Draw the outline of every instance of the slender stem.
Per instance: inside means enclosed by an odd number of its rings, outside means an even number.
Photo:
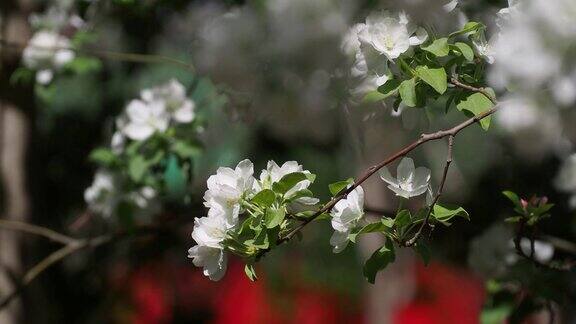
[[[460,82],[457,76],[454,76],[450,78],[450,83],[455,86],[460,88],[474,92],[480,93],[484,95],[487,98],[495,105],[498,103],[496,99],[484,88],[480,88],[471,86]]]
[[[161,55],[157,55],[134,53],[129,53],[112,51],[99,49],[87,48],[62,47],[56,46],[45,47],[43,46],[33,46],[34,48],[42,50],[49,50],[53,51],[58,50],[69,50],[77,53],[95,56],[100,58],[139,63],[165,63],[179,66],[185,68],[191,72],[195,72],[195,68],[192,64],[173,58]],[[22,52],[29,45],[6,41],[5,39],[0,39],[0,46],[20,52]]]

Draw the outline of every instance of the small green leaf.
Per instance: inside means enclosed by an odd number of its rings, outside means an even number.
[[[273,190],[278,193],[283,194],[294,187],[297,184],[302,181],[307,180],[308,180],[308,178],[304,173],[298,172],[294,172],[296,173],[292,173],[288,174],[283,177],[277,182],[273,184]]]
[[[384,98],[388,97],[392,95],[396,94],[397,91],[401,83],[399,80],[395,79],[391,79],[378,88],[378,92],[379,92],[385,96]]]
[[[417,79],[413,78],[412,79],[403,81],[400,85],[399,88],[400,98],[401,96],[402,101],[406,106],[410,107],[414,107],[417,105],[416,86],[416,80]]]
[[[431,216],[438,221],[446,225],[450,225],[450,220],[456,216],[460,216],[470,221],[469,214],[462,207],[447,205],[443,206],[439,204],[435,204],[432,212]]]
[[[285,217],[285,212],[283,208],[278,209],[268,208],[266,212],[265,220],[265,224],[267,228],[273,228],[280,225],[284,219]]]
[[[426,266],[429,264],[431,258],[431,254],[429,249],[427,245],[421,242],[418,242],[413,248],[422,259],[422,260]]]
[[[516,223],[520,222],[523,218],[523,216],[515,216],[513,217],[509,217],[504,220],[505,222],[510,223]]]
[[[450,38],[456,36],[463,34],[472,33],[476,32],[480,29],[484,28],[483,24],[476,22],[472,21],[467,23],[466,23],[461,30],[455,32],[450,34],[449,36]]]
[[[384,226],[388,228],[392,228],[394,225],[395,219],[394,219],[390,217],[383,217],[381,221],[381,222]]]
[[[136,182],[140,182],[142,179],[148,168],[148,165],[144,159],[141,155],[136,155],[129,161],[128,170],[129,175],[132,180]]]
[[[171,146],[171,150],[182,158],[190,158],[197,157],[202,151],[202,150],[199,146],[185,142],[186,141],[177,141]]]
[[[99,59],[92,57],[76,57],[75,59],[66,64],[64,68],[78,74],[82,74],[86,73],[99,71],[103,65]]]
[[[444,57],[448,55],[449,53],[448,38],[441,38],[433,41],[430,45],[421,48],[424,50],[433,54],[438,57]]]
[[[116,156],[110,149],[106,148],[97,148],[91,152],[89,156],[89,160],[96,163],[101,165],[108,166],[112,164],[116,159]]]
[[[329,185],[329,190],[333,197],[334,196],[335,196],[350,185],[354,183],[354,179],[353,178],[349,178],[346,180],[337,182]]]
[[[275,199],[275,194],[272,190],[268,189],[264,189],[255,195],[251,200],[251,202],[261,207],[266,208],[270,206],[274,203]]]
[[[386,231],[390,228],[386,226],[381,222],[377,222],[375,223],[368,224],[364,226],[359,230],[354,232],[353,232],[349,235],[349,239],[354,243],[356,243],[356,239],[358,235],[369,233]]]
[[[375,90],[367,93],[362,100],[362,102],[367,103],[373,103],[378,102],[386,98],[387,96],[383,94],[376,90]]]
[[[460,102],[457,106],[458,110],[468,112],[475,116],[480,114],[492,108],[494,105],[491,100],[484,95],[480,93],[474,93],[464,100]],[[491,116],[488,116],[480,120],[480,124],[483,129],[486,130],[490,127]]]
[[[252,281],[256,281],[257,279],[257,275],[253,266],[253,265],[250,264],[246,264],[244,270],[247,277]]]
[[[521,204],[519,196],[515,193],[511,191],[503,191],[502,194],[507,197],[510,201],[512,201],[515,206],[520,207],[521,207]]]
[[[363,273],[366,278],[370,283],[374,284],[377,272],[383,269],[395,260],[395,255],[394,248],[393,244],[391,240],[387,239],[385,244],[379,249],[374,252],[371,256],[365,263],[363,269]]]
[[[474,52],[470,46],[465,43],[460,42],[456,42],[454,45],[458,50],[464,57],[467,61],[472,62],[474,59]]]
[[[173,199],[178,199],[184,196],[186,192],[187,180],[185,175],[182,169],[179,164],[178,158],[174,155],[170,155],[168,159],[166,168],[164,174],[164,178],[166,186],[168,196]]]
[[[440,94],[444,94],[447,89],[447,76],[446,71],[442,68],[430,68],[426,66],[417,66],[416,69],[416,75]]]
[[[399,211],[395,218],[394,223],[397,227],[403,227],[410,224],[411,222],[411,215],[409,210],[404,209],[404,210]]]

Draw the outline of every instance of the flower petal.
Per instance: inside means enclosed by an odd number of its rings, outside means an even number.
[[[387,167],[383,167],[379,172],[379,174],[382,180],[391,185],[398,186],[398,182],[390,173]]]
[[[398,183],[404,183],[410,180],[414,173],[415,169],[413,160],[410,158],[405,158],[407,157],[403,158],[398,166],[397,171],[397,177]]]

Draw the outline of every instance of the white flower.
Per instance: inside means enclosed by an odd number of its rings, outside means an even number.
[[[379,172],[381,179],[389,184],[388,188],[395,192],[399,196],[406,198],[418,196],[426,192],[428,188],[430,177],[430,169],[423,167],[419,167],[415,169],[414,163],[411,158],[403,158],[397,168],[397,178],[392,177],[387,167],[385,167]]]
[[[477,55],[486,60],[486,63],[493,64],[495,60],[494,55],[494,51],[492,45],[493,41],[487,41],[484,32],[479,32],[478,37],[474,37],[472,40],[473,45]]]
[[[38,71],[37,77],[37,81],[42,84],[47,84],[52,80],[53,70],[58,69],[74,59],[75,55],[74,51],[68,49],[71,45],[69,39],[55,32],[46,30],[42,30],[35,33],[24,50],[22,56],[23,64],[27,67]]]
[[[292,173],[299,173],[310,174],[309,170],[304,170],[302,165],[295,161],[287,161],[281,167],[274,161],[268,161],[267,168],[261,172],[259,182],[255,183],[255,190],[258,191],[262,189],[271,189],[273,183],[280,181],[285,176]],[[307,180],[302,180],[284,194],[284,197],[288,199],[294,196],[299,191],[306,189],[311,185],[311,181]],[[307,205],[312,205],[317,203],[318,199],[314,198],[302,197],[295,201]]]
[[[218,217],[209,216],[207,217],[196,218],[194,224],[194,228],[192,233],[192,237],[198,245],[211,247],[216,248],[223,248],[221,243],[226,237],[227,230],[231,228],[224,218]]]
[[[547,263],[553,258],[555,250],[553,245],[547,242],[542,241],[538,240],[534,240],[534,251],[533,258],[538,262],[543,263]],[[522,252],[525,256],[532,257],[532,243],[530,239],[526,238],[522,238],[520,241],[520,248]],[[506,256],[507,263],[512,264],[518,261],[519,257],[516,253],[515,248],[516,250],[515,244],[513,240],[509,241],[509,246],[511,250]]]
[[[362,187],[358,186],[343,199],[338,201],[330,213],[332,217],[331,224],[335,231],[330,240],[330,244],[334,246],[333,253],[339,253],[348,245],[348,236],[351,230],[358,225],[358,223],[362,218],[364,214],[364,192]]]
[[[157,131],[163,132],[168,128],[169,116],[166,112],[165,105],[159,101],[147,102],[140,100],[132,100],[128,105],[126,109],[127,122],[122,129],[122,132],[128,137],[133,140],[141,141],[147,139]]]
[[[125,137],[121,131],[117,131],[112,135],[111,142],[111,148],[113,152],[113,153],[118,154],[122,153],[124,149],[126,139],[125,138]]]
[[[186,97],[186,89],[180,82],[175,79],[171,79],[168,83],[151,89],[146,89],[141,92],[141,97],[144,101],[151,102],[156,102],[156,101],[164,103],[166,110],[170,113],[173,120],[180,123],[188,123],[194,120],[195,114],[195,103]]]
[[[219,281],[224,275],[227,268],[227,255],[222,249],[198,245],[189,249],[188,253],[188,257],[192,259],[193,264],[198,267],[203,267],[203,274],[213,281]]]
[[[458,0],[452,0],[443,5],[443,10],[448,13],[453,11],[456,7],[458,4]]]
[[[361,43],[365,43],[370,45],[377,51],[385,55],[388,59],[393,60],[397,58],[408,50],[411,45],[419,45],[426,41],[428,36],[426,31],[422,28],[417,28],[410,23],[408,17],[402,12],[397,16],[393,16],[388,12],[384,11],[378,13],[372,14],[366,18],[366,27],[359,31],[358,37]]]
[[[99,213],[106,217],[110,217],[113,213],[120,199],[116,189],[116,183],[114,175],[106,170],[101,169],[96,172],[92,185],[85,190],[84,194],[84,198],[90,210],[96,213]]]
[[[207,181],[208,189],[204,196],[205,202],[205,206],[210,208],[208,216],[217,215],[225,219],[228,224],[234,226],[237,222],[240,209],[240,200],[251,192],[254,184],[253,169],[253,165],[251,161],[246,159],[242,161],[233,169],[226,167],[220,167],[215,175],[210,176]]]

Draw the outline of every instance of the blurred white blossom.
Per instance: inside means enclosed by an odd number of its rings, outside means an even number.
[[[280,166],[274,161],[268,161],[267,168],[263,170],[260,175],[259,181],[254,183],[255,190],[259,191],[263,189],[271,189],[273,183],[280,181],[285,176],[291,173],[299,173],[310,174],[310,171],[303,169],[302,165],[295,161],[288,161]],[[297,192],[308,188],[311,184],[310,180],[305,179],[299,182],[284,194],[284,198],[288,199],[294,196]],[[295,202],[301,203],[307,205],[312,205],[318,203],[318,199],[309,197],[302,197],[295,200]]]
[[[118,195],[116,181],[114,175],[110,172],[101,168],[95,174],[92,185],[85,190],[84,197],[89,209],[93,212],[100,214],[106,217],[110,217],[114,212],[116,207],[120,200],[119,193]]]
[[[431,174],[429,169],[425,167],[421,167],[415,168],[413,160],[405,157],[400,162],[397,169],[397,177],[395,178],[391,175],[387,167],[382,168],[379,173],[382,180],[389,184],[388,188],[397,194],[395,195],[407,198],[418,196],[428,191]]]
[[[70,48],[71,44],[68,38],[55,32],[47,30],[40,30],[33,35],[23,52],[22,57],[24,65],[29,68],[37,71],[36,78],[38,83],[42,84],[46,84],[50,83],[53,77],[54,71],[61,68],[75,58],[75,53]]]
[[[166,106],[163,102],[157,101],[148,102],[143,100],[135,99],[128,104],[126,111],[127,122],[122,129],[122,132],[128,137],[133,140],[141,141],[145,140],[151,136],[157,131],[162,132],[168,128],[169,122],[169,115],[166,110]]]
[[[576,154],[573,154],[565,159],[555,180],[555,184],[558,190],[571,194],[570,205],[571,208],[576,209]]]
[[[150,103],[155,102],[160,102],[164,104],[168,113],[170,114],[173,120],[179,123],[188,123],[194,120],[195,114],[195,103],[186,96],[186,89],[180,82],[175,79],[171,79],[169,82],[163,85],[149,89],[142,90],[141,94],[141,98],[145,101]]]

